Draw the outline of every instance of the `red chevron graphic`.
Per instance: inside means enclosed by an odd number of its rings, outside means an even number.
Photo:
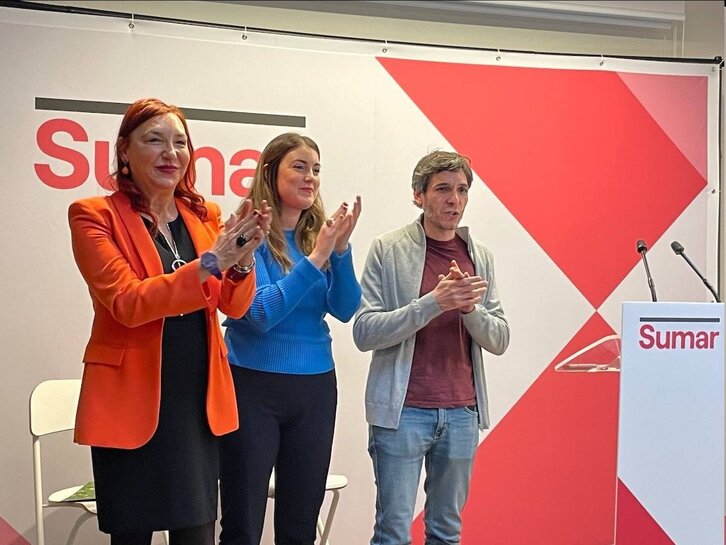
[[[642,238],[651,246],[705,186],[707,182],[616,73],[592,71],[489,66],[392,59],[378,60],[418,107],[457,151],[471,157],[475,171],[594,307],[598,308],[636,263],[635,241]],[[701,119],[681,121],[699,124]]]

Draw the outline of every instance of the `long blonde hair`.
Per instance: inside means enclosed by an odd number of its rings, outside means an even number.
[[[311,138],[295,133],[284,133],[274,138],[263,150],[256,168],[251,189],[247,199],[252,200],[254,207],[258,208],[264,199],[272,208],[272,218],[269,235],[267,237],[267,245],[273,257],[286,273],[293,267],[287,251],[287,243],[280,219],[281,204],[277,184],[277,177],[280,163],[289,152],[301,146],[306,146],[312,149],[320,156],[318,145]],[[325,220],[325,214],[322,201],[319,192],[310,208],[303,210],[295,227],[295,242],[304,255],[309,255],[313,250],[317,236]]]

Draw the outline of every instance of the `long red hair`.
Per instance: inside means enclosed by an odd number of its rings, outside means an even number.
[[[122,120],[115,146],[115,156],[116,170],[113,175],[112,186],[130,199],[132,207],[137,212],[144,213],[152,218],[151,232],[155,233],[158,228],[157,218],[150,209],[148,199],[139,189],[132,177],[132,173],[124,174],[121,153],[128,144],[129,135],[139,126],[153,117],[170,113],[176,115],[182,123],[186,135],[190,158],[188,167],[182,179],[175,189],[174,195],[183,200],[202,221],[206,220],[206,208],[204,204],[204,198],[195,190],[196,173],[194,159],[194,150],[185,116],[179,108],[173,105],[169,105],[155,98],[147,98],[138,100],[129,106]]]

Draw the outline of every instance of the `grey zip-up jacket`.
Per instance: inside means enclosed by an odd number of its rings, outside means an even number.
[[[407,391],[413,356],[416,333],[442,312],[431,292],[419,298],[426,253],[426,238],[420,216],[417,221],[376,238],[372,244],[361,278],[362,300],[354,320],[353,331],[354,342],[361,351],[373,350],[365,395],[366,417],[369,424],[381,427],[397,429]],[[483,300],[472,312],[462,315],[463,322],[472,339],[471,356],[479,416],[479,428],[489,428],[488,406],[482,349],[497,355],[501,354],[508,348],[510,333],[499,298],[495,281],[492,254],[484,245],[470,237],[468,227],[459,227],[457,233],[467,244],[477,275],[488,281],[488,288]]]

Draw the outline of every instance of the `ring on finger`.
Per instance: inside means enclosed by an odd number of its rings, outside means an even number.
[[[244,236],[246,235],[242,234],[236,239],[236,243],[238,247],[243,247],[246,243],[247,245],[248,239]]]

